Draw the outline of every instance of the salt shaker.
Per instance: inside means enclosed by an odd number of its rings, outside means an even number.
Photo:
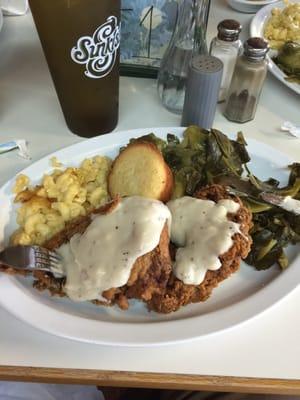
[[[255,116],[257,106],[267,72],[267,66],[266,55],[269,49],[268,43],[261,38],[254,37],[247,40],[244,45],[244,54],[238,58],[233,75],[229,90],[225,111],[224,113],[225,117],[231,121],[242,123],[252,120]]]
[[[231,81],[237,58],[241,54],[242,50],[242,43],[239,39],[239,35],[241,31],[242,27],[238,21],[234,20],[227,19],[219,23],[217,28],[218,30],[218,35],[212,41],[210,47],[210,54],[220,59],[223,63],[223,73],[220,91],[219,96],[219,102],[226,101],[227,94]]]

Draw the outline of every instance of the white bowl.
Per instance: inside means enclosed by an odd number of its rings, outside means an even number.
[[[234,9],[241,12],[246,13],[256,13],[260,8],[269,4],[277,2],[279,0],[227,0],[229,5]]]

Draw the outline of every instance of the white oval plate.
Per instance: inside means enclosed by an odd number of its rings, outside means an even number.
[[[161,345],[190,340],[226,329],[252,318],[276,303],[295,288],[300,280],[300,268],[296,259],[299,249],[293,245],[289,255],[292,265],[282,273],[275,267],[267,271],[259,272],[244,264],[239,271],[215,289],[210,299],[206,302],[187,306],[176,312],[168,315],[149,313],[141,302],[134,302],[128,311],[122,311],[115,307],[109,308],[96,306],[89,303],[76,303],[69,300],[51,297],[45,292],[41,293],[32,288],[30,279],[0,274],[0,304],[18,318],[39,329],[56,335],[81,341],[101,344],[135,346]],[[33,164],[21,173],[28,175],[35,184],[41,179],[44,173],[51,171],[49,160],[54,155],[66,165],[78,165],[82,159],[99,154],[115,157],[121,146],[127,144],[130,138],[137,137],[152,132],[163,138],[171,132],[181,137],[183,128],[155,128],[114,133],[91,139],[61,150]],[[249,140],[249,150],[253,160],[250,166],[255,174],[264,179],[272,175],[284,183],[288,177],[286,167],[291,161],[285,155],[257,141]],[[16,226],[12,189],[15,180],[11,180],[0,189],[0,202],[3,216],[10,215],[4,229],[5,242]]]
[[[251,36],[260,37],[264,37],[264,29],[265,25],[271,14],[271,10],[275,7],[282,9],[286,6],[282,0],[278,2],[267,6],[259,10],[252,20],[250,27],[250,32]],[[271,58],[274,54],[271,50],[270,55],[267,56],[268,60],[268,67],[270,72],[279,80],[288,87],[294,91],[298,94],[300,94],[300,84],[288,82],[285,78],[286,76],[282,70],[275,64]],[[294,3],[300,2],[300,0],[293,0]]]
[[[278,1],[279,0],[227,0],[229,5],[234,9],[241,12],[246,13],[255,13],[262,7],[271,3]]]

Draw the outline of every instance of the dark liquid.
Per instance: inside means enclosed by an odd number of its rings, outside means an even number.
[[[71,51],[81,37],[86,36],[92,37],[96,30],[111,16],[117,17],[118,25],[120,21],[120,0],[29,0],[31,9],[47,61],[67,125],[71,131],[81,136],[90,137],[109,132],[115,128],[118,120],[119,74],[119,49],[113,69],[105,77],[97,78],[92,78],[85,75],[86,65],[75,62],[71,57]]]

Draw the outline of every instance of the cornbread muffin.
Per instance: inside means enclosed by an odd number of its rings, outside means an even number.
[[[132,196],[137,195],[162,201],[167,202],[171,197],[173,189],[173,175],[170,169],[164,160],[162,155],[155,145],[147,142],[137,142],[127,146],[119,155],[114,162],[108,178],[108,189],[112,199],[118,195],[122,197],[127,196]]]

